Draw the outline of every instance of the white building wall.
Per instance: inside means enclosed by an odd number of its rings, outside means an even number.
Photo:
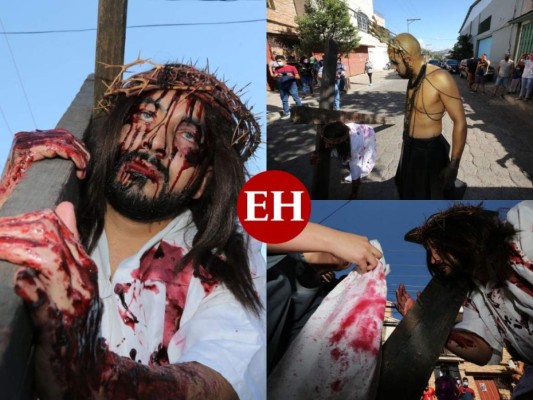
[[[508,24],[508,21],[519,16],[528,11],[531,0],[509,0],[505,1],[497,0],[482,0],[471,10],[460,32],[461,35],[469,34],[472,35],[474,48],[474,56],[480,56],[479,41],[485,39],[490,38],[491,48],[485,51],[489,59],[495,64],[504,57],[505,53],[509,52],[513,59],[518,55],[514,54],[518,34],[516,25]],[[488,31],[478,34],[479,23],[491,16],[490,28]]]
[[[360,31],[359,34],[360,38],[360,45],[368,46],[368,52],[369,58],[372,62],[375,69],[383,69],[388,62],[387,45],[378,41],[378,40],[368,33]],[[360,11],[366,14],[371,23],[374,13],[373,0],[348,0],[347,3],[349,8],[355,11]],[[352,11],[351,16],[351,21],[354,26],[358,26],[357,20]],[[385,27],[385,22],[382,18],[378,18],[378,21],[382,22]]]

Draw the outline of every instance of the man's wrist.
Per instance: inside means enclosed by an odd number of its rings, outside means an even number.
[[[459,169],[460,158],[452,158],[450,161],[449,167],[455,169]]]

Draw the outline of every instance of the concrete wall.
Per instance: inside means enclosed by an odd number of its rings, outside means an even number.
[[[510,52],[512,60],[516,58],[517,42],[519,33],[517,25],[508,24],[509,21],[532,10],[533,8],[533,0],[512,0],[508,2],[504,2],[495,0],[483,0],[476,4],[470,12],[460,32],[461,35],[469,34],[473,36],[474,55],[478,56],[479,41],[487,38],[491,38],[491,45],[490,50],[486,53],[488,57],[494,65],[501,60],[506,52]],[[482,33],[478,34],[479,23],[483,21],[490,16],[491,18],[490,30]]]

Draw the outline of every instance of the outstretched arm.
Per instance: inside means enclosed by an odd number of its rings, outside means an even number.
[[[0,182],[0,207],[5,203],[30,166],[36,161],[46,158],[52,158],[59,157],[72,160],[76,166],[78,178],[83,179],[89,158],[89,154],[82,143],[66,130],[62,129],[54,129],[54,130],[27,132],[20,132],[15,135],[10,155],[5,168],[4,173]]]
[[[488,363],[492,355],[492,349],[486,341],[472,332],[460,329],[453,329],[447,341],[446,346],[453,353],[464,359],[479,365],[484,365]],[[396,296],[397,300],[396,307],[399,313],[404,317],[414,305],[415,301],[408,293],[403,284],[402,283],[396,291]]]
[[[377,265],[382,253],[376,248],[370,244],[368,238],[354,234],[337,230],[318,224],[310,222],[300,234],[293,239],[284,243],[268,245],[268,251],[273,253],[278,252],[320,252],[329,253],[341,260],[356,264],[360,267],[363,272],[374,269]]]
[[[162,366],[145,366],[112,352],[98,336],[102,309],[98,294],[96,266],[80,245],[76,236],[74,211],[71,205],[62,203],[55,212],[48,210],[32,212],[15,217],[0,218],[0,259],[23,266],[17,272],[15,278],[15,290],[28,306],[37,336],[36,363],[39,395],[44,399],[62,398],[65,394],[74,399],[106,398],[113,399],[147,398],[168,399],[173,398],[236,399],[237,395],[227,380],[218,373],[204,365],[194,362]]]

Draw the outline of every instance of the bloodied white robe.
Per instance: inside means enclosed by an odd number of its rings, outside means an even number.
[[[486,284],[477,283],[477,287],[469,295],[464,305],[463,321],[456,325],[453,329],[463,329],[474,333],[483,338],[493,348],[493,356],[488,364],[498,364],[501,360],[503,346],[511,347],[521,360],[533,364],[533,217],[533,201],[523,201],[509,211],[506,219],[519,231],[512,243],[519,254],[511,260],[512,274],[502,287],[496,287],[492,284]]]
[[[344,180],[347,182],[365,177],[370,174],[375,165],[377,152],[376,147],[376,139],[374,129],[368,125],[353,123],[348,123],[346,124],[350,129],[350,150],[351,148],[350,158],[348,161],[350,173]]]
[[[121,262],[111,281],[107,237],[103,234],[92,256],[98,268],[100,295],[104,305],[101,332],[110,350],[122,356],[131,358],[147,365],[156,365],[196,361],[217,371],[230,383],[240,399],[264,399],[266,388],[266,345],[264,312],[259,318],[245,309],[224,285],[202,281],[193,275],[192,267],[188,266],[177,272],[173,267],[190,248],[196,230],[189,212],[185,212],[172,221],[165,229],[156,235],[136,254]],[[265,264],[256,241],[249,252],[252,277],[263,302],[265,289]]]
[[[387,291],[385,277],[389,269],[383,258],[374,270],[364,274],[354,270],[346,277],[329,293],[298,335],[268,378],[268,399],[315,400],[333,399],[369,400],[375,398],[379,368],[379,357]],[[380,248],[379,243],[372,241],[373,245]]]

